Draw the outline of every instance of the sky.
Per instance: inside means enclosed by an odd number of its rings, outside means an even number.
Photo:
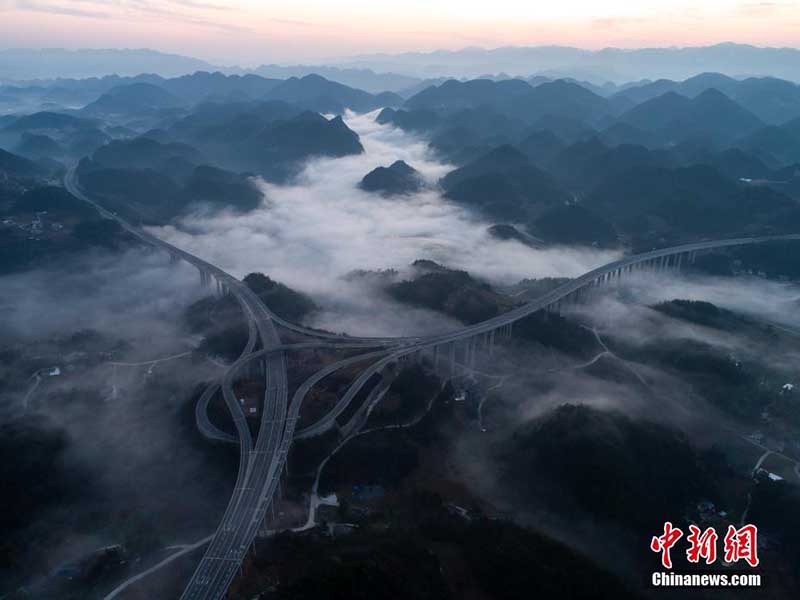
[[[307,63],[366,53],[458,49],[468,46],[495,47],[507,45],[570,45],[584,48],[703,45],[727,41],[769,46],[800,46],[800,1],[794,0],[637,0],[560,0],[556,2],[532,0],[450,0],[433,2],[429,0],[300,0],[277,2],[269,0],[0,0],[0,47],[149,48],[199,57],[220,64],[242,65]]]

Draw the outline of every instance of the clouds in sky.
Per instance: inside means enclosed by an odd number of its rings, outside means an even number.
[[[430,3],[417,0],[379,2],[360,0],[345,0],[335,3],[312,0],[285,2],[241,0],[0,0],[0,37],[7,46],[54,46],[53,42],[68,47],[150,47],[214,60],[252,64],[275,62],[294,63],[376,51],[427,50],[477,44],[485,46],[564,44],[585,47],[691,45],[714,43],[727,40],[780,46],[796,44],[796,29],[800,21],[800,6],[794,1],[710,0],[700,4],[683,0],[644,0],[640,2],[570,0],[554,3],[501,0],[490,3],[467,0]]]

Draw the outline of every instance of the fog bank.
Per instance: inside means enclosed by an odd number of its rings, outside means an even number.
[[[406,268],[413,260],[424,258],[464,270],[495,284],[510,284],[527,277],[574,276],[615,258],[615,252],[558,248],[535,250],[514,241],[497,241],[486,232],[491,224],[442,198],[434,183],[454,167],[437,161],[425,142],[398,129],[375,123],[376,113],[346,116],[347,125],[357,132],[366,151],[361,155],[334,159],[320,158],[309,161],[293,185],[280,186],[260,181],[266,199],[261,208],[243,216],[228,213],[212,217],[196,215],[181,222],[178,227],[153,228],[153,233],[239,276],[258,270],[296,289],[309,293],[324,310],[315,319],[315,325],[355,333],[417,333],[428,330],[434,320],[419,312],[365,297],[365,289],[342,281],[342,276],[356,269]],[[402,159],[422,173],[431,188],[410,196],[386,198],[359,190],[356,185],[371,169],[389,164]]]

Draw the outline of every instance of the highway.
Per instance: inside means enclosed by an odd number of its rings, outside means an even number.
[[[298,333],[339,343],[359,343],[371,346],[398,343],[392,338],[350,338],[306,328],[281,319],[266,307],[249,287],[219,268],[144,231],[104,208],[84,194],[77,181],[75,165],[68,170],[63,181],[66,189],[76,197],[92,205],[103,217],[115,220],[123,229],[142,241],[198,268],[204,282],[213,278],[235,297],[243,310],[251,331],[254,327],[263,349],[265,386],[258,436],[254,443],[245,417],[232,391],[233,376],[256,356],[251,352],[257,342],[251,333],[242,356],[227,371],[220,384],[226,404],[236,427],[240,450],[239,467],[234,491],[215,535],[183,594],[184,599],[217,598],[223,597],[241,562],[249,549],[274,496],[292,438],[299,405],[294,409],[295,416],[290,419],[287,403],[287,383],[285,358],[282,351],[273,349],[282,348],[275,322]],[[229,441],[230,437],[216,428],[208,421],[206,411],[208,403],[216,390],[216,384],[212,383],[203,394],[201,414],[196,416],[201,429],[220,441]]]
[[[466,369],[473,366],[479,343],[491,352],[496,332],[510,334],[513,323],[539,311],[559,308],[562,302],[577,299],[584,291],[621,277],[635,269],[677,267],[698,252],[720,248],[785,240],[800,240],[800,234],[705,241],[628,256],[590,271],[533,300],[494,318],[444,334],[412,338],[350,337],[319,331],[289,322],[274,314],[249,287],[223,270],[136,227],[88,198],[78,184],[75,165],[65,175],[64,184],[69,192],[93,206],[106,218],[113,219],[138,239],[196,267],[205,283],[214,278],[220,287],[236,297],[248,323],[248,339],[238,359],[229,366],[221,378],[210,383],[197,403],[195,416],[199,430],[212,440],[239,443],[240,458],[235,487],[221,522],[182,596],[184,600],[217,599],[224,597],[275,498],[293,439],[314,436],[338,426],[336,420],[348,407],[372,376],[379,374],[392,363],[425,352],[437,353],[440,348],[449,352],[449,371],[452,376],[456,369],[456,346],[461,345]],[[340,369],[371,360],[371,364],[364,369],[333,408],[316,423],[296,432],[302,402],[316,384]],[[312,348],[361,348],[369,351],[339,361],[323,368],[301,384],[289,403],[285,353]],[[265,389],[258,432],[254,440],[242,409],[233,392],[233,384],[245,368],[263,368]],[[209,401],[219,389],[222,393],[236,428],[236,436],[223,432],[211,423],[207,415]],[[341,430],[351,435],[362,427],[371,410],[388,388],[388,380],[383,379]],[[275,324],[318,341],[283,345]]]
[[[621,277],[637,269],[648,268],[662,269],[671,265],[679,268],[684,258],[699,252],[729,247],[781,241],[800,241],[800,234],[736,238],[698,242],[627,256],[592,270],[559,286],[547,293],[516,308],[488,320],[451,332],[407,342],[380,361],[367,368],[352,385],[328,414],[315,424],[298,432],[297,437],[308,437],[321,434],[335,426],[337,417],[345,411],[352,400],[371,377],[393,362],[418,352],[431,351],[439,347],[447,347],[451,352],[451,365],[455,364],[455,345],[459,343],[467,344],[465,352],[474,356],[475,348],[479,340],[489,349],[493,343],[495,331],[507,330],[517,321],[540,311],[559,307],[560,303],[574,299],[584,291]]]
[[[175,547],[177,551],[167,557],[151,567],[131,577],[120,584],[109,593],[103,597],[103,600],[112,600],[122,594],[131,586],[179,558],[200,548],[209,542],[213,536],[208,536],[193,544],[188,544]]]
[[[253,328],[264,349],[280,346],[280,339],[275,327],[276,317],[245,284],[218,268],[151,235],[104,208],[84,194],[76,180],[76,167],[72,166],[64,177],[64,185],[71,194],[95,207],[103,217],[117,221],[121,227],[145,243],[165,251],[172,257],[183,260],[199,269],[202,281],[210,281],[211,276],[237,299],[247,319],[251,333],[245,348],[246,353],[228,370],[221,383],[224,397],[236,427],[240,450],[240,459],[235,488],[222,521],[198,567],[184,591],[183,598],[222,598],[255,536],[260,522],[271,498],[272,482],[279,461],[277,449],[282,445],[285,432],[287,395],[285,359],[282,352],[271,353],[265,360],[265,390],[260,427],[255,444],[241,408],[232,393],[232,377],[239,365],[246,364],[258,340],[252,334]],[[211,384],[204,395],[205,405],[214,393]],[[342,337],[325,334],[327,338],[338,339]]]
[[[293,435],[294,423],[299,417],[299,404],[292,410],[288,410],[284,352],[316,348],[368,348],[375,345],[370,342],[335,343],[327,342],[310,342],[289,345],[273,344],[266,348],[243,357],[236,361],[224,375],[221,385],[227,405],[238,404],[232,391],[232,382],[249,363],[265,359],[267,363],[267,387],[258,436],[253,447],[244,415],[236,417],[241,451],[239,472],[231,501],[212,542],[183,594],[182,598],[219,598],[223,596],[251,545],[272,503],[284,469]]]
[[[63,180],[65,188],[74,196],[92,205],[104,218],[116,221],[126,231],[147,244],[163,250],[174,258],[182,260],[196,267],[203,278],[212,277],[226,289],[238,288],[234,294],[240,302],[249,302],[252,306],[259,305],[261,314],[273,323],[300,334],[317,339],[369,341],[376,344],[393,345],[398,344],[398,338],[388,337],[353,337],[305,327],[282,318],[274,313],[260,301],[256,294],[239,280],[218,267],[163,240],[130,223],[115,213],[108,210],[89,198],[80,187],[77,177],[77,164],[73,164],[67,171]]]
[[[125,230],[144,242],[167,252],[171,257],[184,260],[198,269],[204,282],[213,278],[237,299],[247,320],[249,329],[248,341],[239,359],[231,365],[219,383],[213,382],[206,388],[196,411],[196,419],[201,430],[214,440],[231,441],[231,437],[211,424],[207,416],[208,403],[219,386],[236,427],[240,451],[239,467],[233,493],[222,520],[206,552],[181,597],[188,599],[222,598],[251,545],[272,501],[287,456],[299,410],[299,403],[295,403],[292,412],[288,411],[286,365],[280,339],[275,327],[277,323],[293,331],[338,344],[358,344],[369,347],[398,343],[391,338],[351,338],[310,329],[284,321],[267,308],[250,288],[229,274],[199,258],[155,237],[107,210],[84,194],[76,179],[76,167],[72,166],[64,178],[65,188],[76,197],[92,205],[103,217],[115,220]],[[246,419],[232,391],[233,378],[241,369],[256,358],[264,358],[265,389],[258,435],[254,443]],[[259,339],[263,349],[260,353],[252,353]]]
[[[207,438],[211,440],[227,443],[238,443],[239,438],[223,431],[213,424],[208,417],[208,408],[211,400],[220,387],[220,380],[215,380],[208,385],[195,406],[195,417],[198,430]],[[258,332],[253,319],[247,319],[248,329],[248,339],[239,357],[240,360],[252,353],[258,340]]]

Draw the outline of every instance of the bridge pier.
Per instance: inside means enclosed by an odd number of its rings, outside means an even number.
[[[455,342],[450,342],[449,349],[449,371],[451,376],[454,376],[456,373],[456,349]]]
[[[470,355],[469,366],[471,370],[475,370],[476,359],[478,346],[476,338],[470,338],[469,342],[470,346]]]

